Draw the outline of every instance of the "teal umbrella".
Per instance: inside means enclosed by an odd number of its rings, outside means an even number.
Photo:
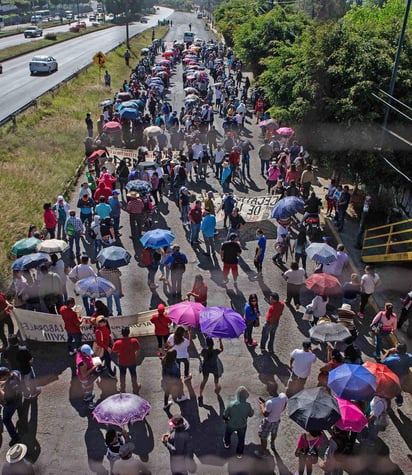
[[[16,242],[13,247],[11,251],[12,253],[18,257],[32,253],[36,251],[37,247],[41,242],[41,240],[31,237],[33,238],[24,238]]]

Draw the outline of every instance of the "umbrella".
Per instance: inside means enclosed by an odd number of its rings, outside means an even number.
[[[19,257],[33,252],[36,251],[37,246],[41,243],[41,240],[32,237],[30,238],[24,238],[16,242],[13,247],[11,251],[11,253]]]
[[[323,273],[313,273],[307,280],[306,278],[305,284],[308,289],[319,295],[331,295],[339,293],[341,288],[341,285],[339,281],[336,277],[329,274]]]
[[[271,118],[269,119],[267,119],[260,122],[258,124],[259,127],[263,127],[263,126],[277,129],[278,128],[278,124],[275,119]]]
[[[359,400],[357,401],[369,400],[374,396],[376,389],[376,377],[368,370],[362,366],[353,364],[343,364],[328,373],[328,386],[341,398],[349,400]]]
[[[126,184],[126,190],[129,191],[135,191],[142,194],[150,193],[152,190],[151,185],[146,181],[138,179],[130,181]]]
[[[139,113],[136,108],[132,107],[128,107],[126,108],[122,108],[120,112],[120,116],[124,119],[130,119],[128,120],[135,119],[139,116]]]
[[[49,255],[43,252],[34,253],[25,255],[15,260],[11,266],[12,270],[22,271],[23,270],[27,270],[31,269],[36,268],[50,261]]]
[[[293,196],[289,196],[291,197],[286,197],[278,201],[274,206],[271,214],[272,218],[279,219],[283,219],[288,218],[294,215],[298,212],[302,212],[305,204],[303,200]]]
[[[122,247],[118,246],[112,246],[101,249],[97,256],[97,261],[103,266],[107,268],[116,268],[128,265],[131,259],[131,254],[126,250]]]
[[[68,249],[69,245],[64,240],[54,239],[49,239],[41,242],[37,247],[37,251],[49,254],[59,253],[63,253],[64,252]]]
[[[174,53],[173,51],[165,51],[162,55],[162,57],[166,58],[171,57],[175,54]]]
[[[126,108],[139,108],[139,104],[140,105],[137,100],[129,100],[131,101],[126,101],[118,104],[117,109],[119,112],[123,109]]]
[[[143,132],[145,136],[159,135],[161,132],[162,134],[162,129],[160,127],[156,126],[150,126],[146,128],[145,128]]]
[[[350,332],[345,326],[334,323],[324,323],[316,325],[309,330],[309,334],[312,339],[322,342],[338,342],[343,341],[351,336]]]
[[[186,96],[185,101],[191,99],[196,100],[200,100],[199,96],[195,94],[190,94]]]
[[[244,333],[246,326],[242,316],[233,310],[232,309],[220,306],[213,307],[208,307],[200,312],[200,327],[202,332],[208,336],[214,338],[237,338]]]
[[[156,60],[156,63],[160,65],[166,66],[170,66],[171,65],[171,61],[169,60],[164,59],[162,60]]]
[[[119,92],[116,97],[117,101],[127,101],[132,99],[132,97],[130,93],[128,92]]]
[[[276,133],[279,135],[287,137],[292,136],[295,134],[295,130],[289,127],[282,127],[278,129],[277,128]]]
[[[175,324],[179,325],[183,325],[191,327],[198,327],[199,325],[200,312],[206,308],[200,303],[188,301],[183,301],[185,302],[178,303],[170,307],[167,315]]]
[[[109,99],[108,99],[106,100],[105,100],[99,103],[100,108],[101,107],[104,107],[113,105],[113,101]]]
[[[114,132],[121,131],[122,127],[120,123],[115,121],[110,121],[105,124],[104,123],[103,130],[105,132]]]
[[[146,232],[140,239],[141,244],[145,247],[149,247],[153,249],[157,249],[168,246],[172,243],[176,236],[170,231],[165,229],[154,229]]]
[[[289,417],[306,430],[311,431],[321,431],[329,428],[333,425],[341,418],[338,403],[334,397],[332,397],[326,389],[322,387],[305,389],[288,399],[288,409]]]
[[[337,400],[341,416],[340,420],[336,422],[336,425],[339,429],[359,433],[368,424],[368,420],[360,408],[353,403],[344,399],[339,398],[335,395],[335,399]]]
[[[307,247],[306,252],[307,256],[311,259],[317,262],[324,264],[329,264],[333,262],[337,259],[337,251],[327,244],[323,243],[312,243]]]
[[[387,399],[391,399],[401,393],[401,384],[399,378],[393,371],[383,364],[375,363],[377,362],[368,361],[362,365],[373,374],[376,378],[376,394]]]
[[[151,410],[151,405],[144,399],[138,395],[126,393],[119,393],[108,397],[94,408],[93,415],[99,423],[110,424],[122,427],[126,426],[128,423],[132,423],[143,420]]]
[[[115,286],[109,281],[101,277],[95,276],[91,276],[77,281],[75,285],[75,289],[77,293],[83,296],[87,296],[91,298],[98,298],[107,297],[113,294],[116,290]]]
[[[149,53],[150,52],[149,48],[144,48],[142,49],[141,50],[141,54],[145,55]]]

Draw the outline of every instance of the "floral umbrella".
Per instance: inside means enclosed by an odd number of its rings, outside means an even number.
[[[126,393],[118,393],[120,394],[115,394],[103,400],[93,411],[93,415],[99,423],[110,424],[123,427],[130,423],[141,421],[148,415],[152,408],[150,404],[144,399],[138,395]]]

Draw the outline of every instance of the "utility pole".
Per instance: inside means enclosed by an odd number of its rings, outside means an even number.
[[[129,50],[130,47],[129,38],[129,22],[128,18],[129,14],[129,4],[128,0],[125,0],[125,6],[126,24],[126,46]]]

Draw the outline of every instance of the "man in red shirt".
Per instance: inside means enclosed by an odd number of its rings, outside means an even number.
[[[202,203],[200,200],[196,200],[195,204],[190,210],[188,214],[190,225],[190,242],[192,246],[195,243],[199,243],[199,234],[201,226],[202,216]]]
[[[157,339],[158,343],[158,350],[157,355],[162,358],[163,355],[162,351],[163,345],[167,343],[168,338],[170,334],[170,326],[173,322],[167,316],[164,304],[159,304],[157,308],[158,313],[152,316],[150,320],[155,328],[155,335]]]
[[[61,306],[59,312],[62,317],[64,322],[64,326],[67,333],[67,343],[69,354],[70,356],[74,356],[81,345],[82,334],[81,333],[80,326],[83,320],[78,315],[73,309],[75,305],[75,298],[68,298],[65,305]],[[74,340],[75,344],[75,349],[72,344]]]
[[[284,309],[284,302],[279,300],[279,295],[275,292],[270,295],[270,305],[267,312],[266,321],[262,329],[262,333],[260,345],[260,348],[262,352],[266,351],[266,343],[269,337],[268,349],[270,353],[274,353],[274,341],[279,321]]]
[[[126,212],[129,213],[130,226],[131,232],[131,239],[134,241],[138,241],[140,238],[142,233],[142,229],[144,222],[144,203],[140,196],[136,191],[132,190],[127,195],[129,201],[126,208]]]
[[[133,393],[138,395],[141,385],[137,383],[137,374],[136,372],[137,360],[140,353],[140,344],[136,338],[130,338],[130,327],[124,327],[121,331],[123,337],[115,342],[112,348],[112,352],[118,353],[118,360],[120,376],[120,392],[126,392],[126,373],[128,368],[131,376]]]

